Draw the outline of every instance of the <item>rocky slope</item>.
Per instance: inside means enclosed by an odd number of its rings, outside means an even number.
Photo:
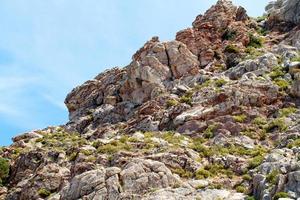
[[[220,0],[203,15],[197,16],[191,28],[178,32],[174,41],[161,42],[158,37],[154,37],[135,53],[129,66],[108,70],[74,89],[67,97],[65,102],[70,114],[70,121],[65,125],[33,131],[13,138],[13,145],[0,148],[0,199],[15,200],[41,199],[56,200],[96,200],[100,199],[115,200],[139,199],[150,200],[192,200],[293,199],[300,198],[300,101],[300,0],[280,0],[270,3],[266,8],[266,15],[256,19],[248,17],[245,8],[235,6],[228,0]]]

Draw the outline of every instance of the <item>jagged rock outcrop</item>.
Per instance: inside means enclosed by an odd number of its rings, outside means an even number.
[[[269,16],[268,19],[268,25],[271,27],[275,27],[279,29],[280,30],[289,30],[295,26],[300,24],[300,2],[297,0],[276,0],[278,1],[273,1],[268,4],[266,8],[266,11]]]
[[[248,26],[251,22],[249,17],[248,17],[244,8],[234,6],[231,1],[224,0],[220,0],[203,15],[198,15],[193,23],[193,27],[178,32],[176,36],[176,40],[180,41],[186,44],[193,54],[197,55],[199,59],[201,67],[204,67],[214,62],[217,63],[223,63],[225,59],[222,55],[226,46],[232,42],[240,48],[243,49],[249,42],[249,37],[248,32],[251,30]]]
[[[68,124],[33,131],[14,137],[12,146],[0,148],[0,199],[13,200],[41,199],[56,200],[94,200],[98,199],[115,200],[131,200],[135,199],[150,200],[194,200],[203,199],[210,200],[295,199],[300,198],[300,164],[299,160],[300,144],[300,61],[298,0],[285,0],[272,3],[267,7],[266,19],[255,19],[248,17],[245,8],[234,6],[229,0],[220,0],[203,15],[198,16],[191,27],[177,33],[175,41],[162,42],[155,36],[133,55],[131,63],[124,68],[114,68],[106,71],[72,90],[65,101],[70,114]]]

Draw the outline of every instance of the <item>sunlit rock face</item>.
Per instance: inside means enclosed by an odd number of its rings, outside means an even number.
[[[300,76],[299,9],[299,1],[290,0],[273,2],[266,7],[268,15],[255,19],[248,17],[245,9],[234,5],[229,0],[220,0],[202,15],[197,16],[191,27],[177,33],[175,40],[165,42],[156,37],[151,38],[133,55],[132,60],[127,66],[113,68],[98,75],[94,78],[75,88],[67,95],[65,103],[69,111],[69,121],[64,125],[32,131],[15,137],[11,146],[0,148],[0,199],[13,200],[43,199],[54,200],[118,200],[196,200],[200,199],[211,200],[247,200],[295,199],[300,198],[300,164],[299,160],[300,144]]]

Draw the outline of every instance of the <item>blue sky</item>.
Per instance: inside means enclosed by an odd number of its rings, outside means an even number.
[[[209,8],[216,0],[129,0],[42,0],[0,0],[0,7],[0,141],[0,145],[9,145],[13,136],[27,131],[65,123],[68,117],[67,111],[63,103],[65,97],[72,88],[95,76],[104,70],[116,66],[124,66],[130,62],[132,54],[153,36],[160,36],[161,40],[173,40],[176,32],[191,25],[196,16]],[[256,0],[249,1],[235,0],[234,4],[243,5],[251,16],[261,15],[268,1]]]

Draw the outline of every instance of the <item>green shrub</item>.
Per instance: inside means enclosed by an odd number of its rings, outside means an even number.
[[[246,121],[247,117],[246,115],[243,114],[239,115],[233,116],[233,119],[237,122],[242,123]]]
[[[246,55],[244,55],[244,60],[250,59],[254,59],[258,57],[263,55],[264,53],[264,52],[257,49],[253,47],[247,47],[245,50]]]
[[[300,56],[298,56],[293,58],[292,57],[291,62],[300,62]]]
[[[167,100],[166,104],[168,108],[178,105],[180,103],[176,100],[174,99],[171,99]]]
[[[244,186],[240,186],[242,185],[238,186],[235,188],[237,192],[242,193],[246,193],[247,192],[247,188]]]
[[[192,178],[193,177],[193,173],[184,169],[180,168],[175,168],[177,169],[173,169],[172,172],[179,175],[180,177],[187,178]]]
[[[204,132],[204,137],[208,139],[215,137],[214,136],[214,132],[216,129],[217,128],[216,125],[209,125],[209,126]]]
[[[192,105],[192,99],[191,95],[185,95],[180,98],[180,103],[185,103],[191,105]]]
[[[233,45],[228,45],[226,46],[224,51],[228,53],[235,53],[236,54],[240,52],[240,50],[238,49],[239,48]]]
[[[213,155],[213,153],[210,148],[207,147],[202,144],[198,143],[196,143],[194,142],[191,146],[192,149],[196,151],[201,155],[199,156],[206,157],[211,157],[209,156]]]
[[[248,46],[248,47],[261,48],[263,45],[263,39],[261,37],[257,37],[252,34],[249,34],[249,41],[250,39]]]
[[[222,36],[222,40],[233,40],[236,36],[237,32],[234,30],[227,29],[223,34]]]
[[[261,22],[265,20],[266,18],[267,20],[267,15],[262,15],[264,16],[260,16],[256,18],[257,23],[258,22]]]
[[[212,183],[214,184],[210,184],[208,188],[211,189],[218,189],[219,190],[223,188],[223,185],[219,183]],[[218,199],[216,200],[220,200],[222,199]]]
[[[277,176],[279,175],[279,171],[277,170],[273,170],[272,172],[268,174],[266,178],[267,182],[271,184],[271,185],[275,185],[277,181]]]
[[[258,156],[257,156],[251,159],[248,163],[248,167],[249,169],[253,169],[257,167],[258,166],[263,162],[264,158],[264,157],[260,155]]]
[[[245,174],[244,176],[243,174],[243,178],[242,176],[243,180],[247,181],[251,181],[252,179],[252,178],[249,174]]]
[[[44,188],[42,188],[38,190],[38,193],[40,197],[45,198],[46,198],[51,195],[51,192]]]
[[[256,117],[252,122],[252,123],[261,127],[262,127],[262,126],[267,124],[267,122],[266,118],[262,117]]]
[[[205,179],[211,176],[210,172],[207,170],[203,169],[199,169],[198,171],[197,169],[195,176],[196,174],[196,179]]]
[[[266,126],[266,132],[270,132],[274,130],[272,129],[277,129],[282,132],[287,130],[288,126],[286,123],[285,119],[283,118],[277,118],[273,120]]]
[[[256,200],[253,196],[249,196],[245,199],[248,200]]]
[[[227,81],[223,79],[219,79],[214,82],[214,83],[217,87],[221,87],[225,85],[227,82]]]
[[[170,131],[168,132],[163,133],[162,138],[163,139],[169,143],[175,145],[180,145],[182,141],[183,139],[184,141],[184,136],[180,135],[175,136],[175,133],[174,133]]]
[[[292,114],[297,112],[297,108],[293,107],[287,107],[289,108],[284,108],[279,111],[279,117],[287,117],[291,115]]]
[[[8,160],[0,157],[0,185],[2,185],[2,181],[3,181],[8,177],[9,173],[10,164],[9,164]]]
[[[269,77],[273,80],[277,79],[278,78],[283,77],[285,74],[284,70],[282,66],[277,66],[273,68],[269,75]]]
[[[226,175],[228,177],[233,177],[233,173],[232,170],[229,169],[225,169],[224,166],[217,164],[210,164],[208,165],[207,165],[203,168],[202,168],[197,171],[196,172],[196,178],[199,179],[204,179],[210,177],[214,177],[220,175]]]
[[[112,143],[106,144],[101,146],[97,149],[98,153],[104,153],[111,154],[116,153],[123,150],[128,151],[130,151],[132,148],[132,146],[126,142],[124,143],[115,140],[115,141],[110,142]]]
[[[280,78],[278,78],[274,80],[274,83],[279,87],[280,91],[284,91],[284,90],[288,89],[289,85],[290,87],[290,82],[286,81],[287,80]]]
[[[297,139],[287,145],[287,147],[291,149],[292,148],[296,147],[300,147],[300,139]]]
[[[275,194],[273,198],[275,200],[277,200],[281,198],[289,198],[289,197],[288,193],[284,192],[279,192]]]
[[[78,153],[76,152],[75,152],[71,153],[71,155],[69,157],[69,161],[75,161],[77,157]]]

